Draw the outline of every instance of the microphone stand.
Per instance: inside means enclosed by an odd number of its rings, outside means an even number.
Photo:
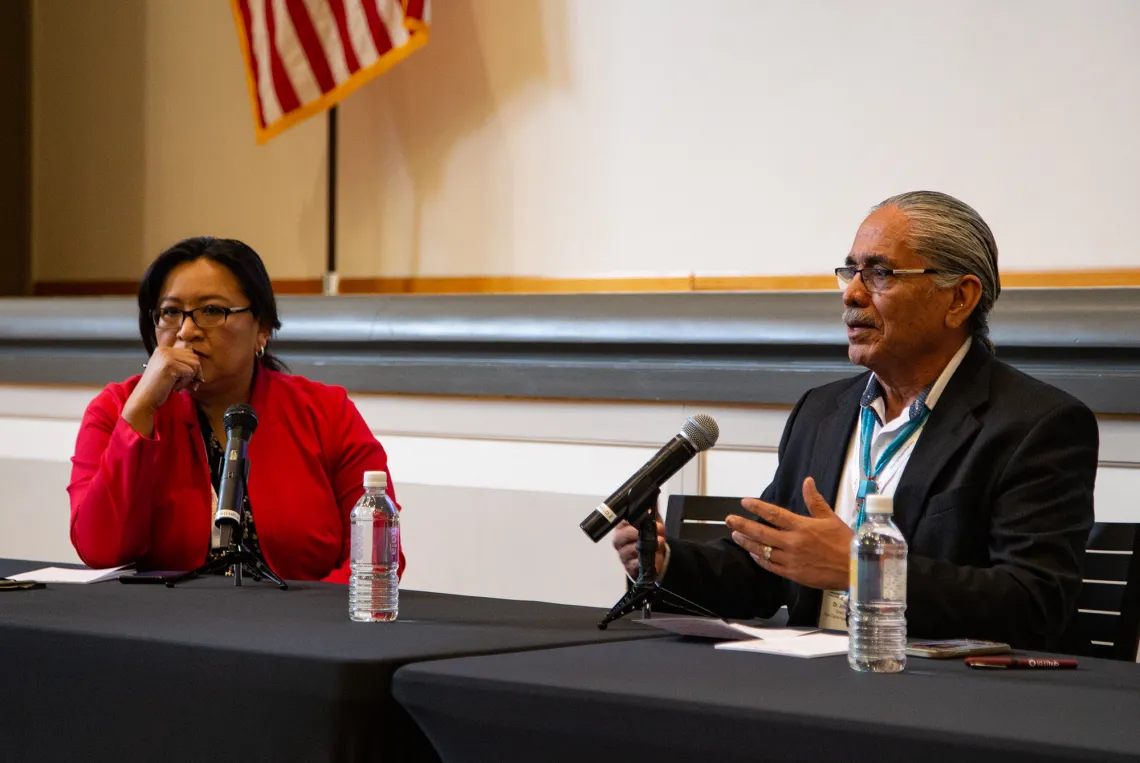
[[[267,579],[273,582],[282,590],[287,590],[287,584],[277,575],[241,541],[233,539],[240,534],[233,534],[226,550],[216,558],[208,561],[197,569],[189,571],[166,581],[165,585],[171,588],[178,584],[200,576],[220,572],[229,568],[234,580],[234,586],[241,586],[243,571],[248,574],[257,582]]]
[[[200,576],[228,570],[236,586],[242,586],[243,572],[248,573],[257,583],[267,578],[284,591],[289,587],[268,565],[245,545],[245,519],[242,512],[249,475],[248,443],[257,427],[257,418],[253,408],[245,404],[236,404],[227,408],[223,420],[227,438],[223,472],[216,496],[214,524],[220,528],[225,550],[214,559],[208,559],[200,568],[183,573],[164,582],[168,588]]]
[[[632,503],[628,515],[628,521],[639,528],[637,545],[639,568],[639,575],[625,595],[615,604],[598,624],[598,629],[605,630],[609,623],[641,608],[643,612],[643,619],[651,619],[653,605],[665,605],[692,615],[711,617],[718,617],[714,613],[662,587],[658,580],[655,560],[658,546],[655,510],[660,491],[654,488]]]
[[[179,583],[188,581],[202,575],[218,573],[228,568],[236,586],[242,586],[243,571],[248,574],[257,582],[267,579],[273,582],[282,590],[287,590],[288,586],[271,568],[244,544],[245,524],[243,520],[236,529],[231,527],[223,528],[223,536],[228,528],[229,541],[225,551],[215,559],[209,560],[197,569],[189,571],[166,581],[165,586],[172,588]],[[246,462],[246,474],[240,476],[237,493],[239,506],[241,505],[245,482],[248,475],[248,462]]]

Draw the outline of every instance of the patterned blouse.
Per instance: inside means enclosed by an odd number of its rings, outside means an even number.
[[[199,407],[198,412],[199,422],[210,468],[213,487],[216,494],[220,495],[225,453],[223,445],[218,441],[204,412]],[[239,539],[259,560],[264,561],[249,501],[248,490],[243,495],[241,528],[243,536]],[[210,547],[206,561],[215,559],[222,555],[226,549]]]

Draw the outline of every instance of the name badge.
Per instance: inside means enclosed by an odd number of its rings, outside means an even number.
[[[819,627],[823,629],[847,632],[847,599],[846,592],[828,590],[823,593],[823,597],[819,622]]]

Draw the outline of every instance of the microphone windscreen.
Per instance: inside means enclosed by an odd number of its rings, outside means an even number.
[[[685,420],[680,433],[700,452],[710,449],[715,445],[719,437],[719,426],[711,416],[704,414],[696,414]]]
[[[228,434],[235,427],[246,429],[252,434],[257,429],[257,417],[253,408],[247,404],[236,404],[229,407],[226,411],[223,418],[223,427]]]

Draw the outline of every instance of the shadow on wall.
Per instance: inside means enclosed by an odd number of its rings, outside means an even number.
[[[104,4],[75,3],[70,0],[38,0],[32,5],[33,107],[32,203],[33,277],[38,280],[117,278],[135,279],[138,275],[134,258],[122,254],[142,251],[146,213],[144,147],[147,4],[134,2],[115,5],[112,13]]]
[[[265,145],[256,145],[245,67],[230,6],[225,0],[198,2],[148,0],[121,4],[147,6],[146,128],[146,248],[141,254],[136,277],[160,251],[186,236],[209,234],[243,239],[261,253],[272,276],[281,279],[311,278],[322,273],[325,259],[327,206],[327,115],[322,114],[291,128]]]
[[[436,274],[424,259],[423,210],[443,197],[449,170],[485,179],[482,193],[462,199],[462,216],[449,231],[432,230],[430,250],[463,251],[466,263],[508,273],[510,262],[496,263],[493,258],[510,257],[513,213],[518,191],[512,184],[510,154],[499,117],[525,92],[569,87],[569,68],[564,62],[565,0],[451,0],[434,6],[430,44],[345,101],[341,126],[341,196],[345,201],[339,222],[345,239],[365,249],[354,255],[356,264],[372,273]],[[401,230],[383,229],[392,223]]]
[[[30,133],[31,99],[30,95],[31,13],[30,0],[9,0],[0,4],[0,47],[6,51],[8,64],[0,73],[0,102],[7,106],[0,111],[0,229],[6,230],[6,244],[0,254],[0,296],[16,296],[25,294],[30,283]]]

